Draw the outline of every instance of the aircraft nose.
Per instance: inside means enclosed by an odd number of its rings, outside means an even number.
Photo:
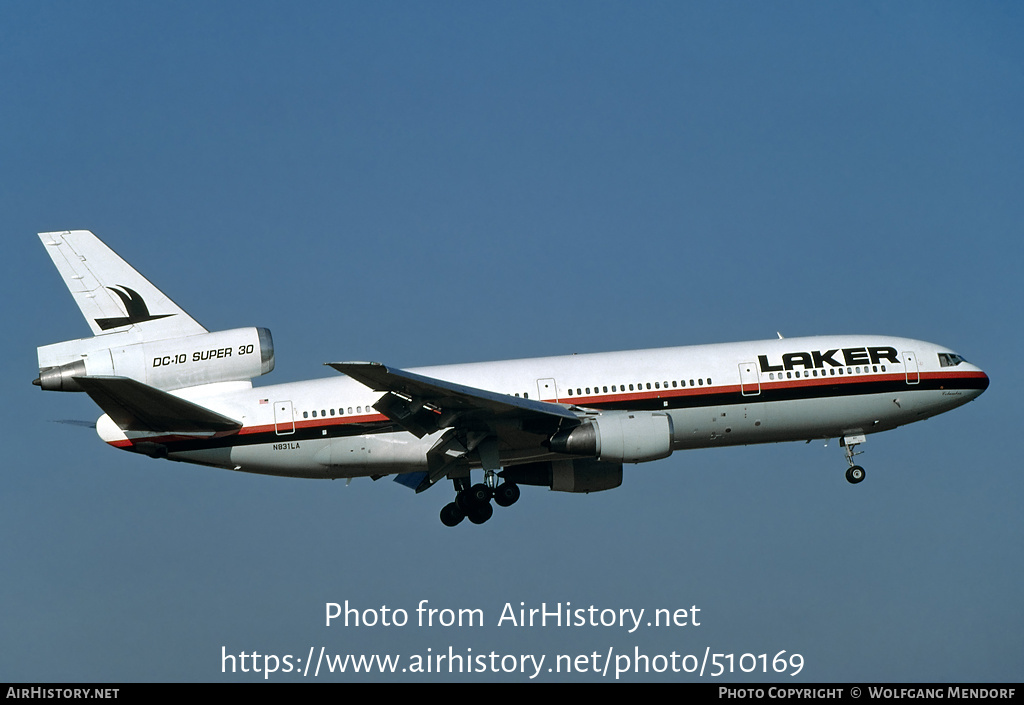
[[[968,383],[968,388],[970,391],[970,398],[976,398],[982,394],[989,386],[990,382],[988,375],[984,371],[974,365],[974,368],[971,372],[969,378],[964,381]]]

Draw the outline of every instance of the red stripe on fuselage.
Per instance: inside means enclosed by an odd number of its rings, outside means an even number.
[[[543,400],[549,403],[569,404],[586,407],[590,405],[606,407],[617,402],[653,401],[674,398],[708,396],[742,393],[744,387],[736,384],[732,385],[653,389],[641,392],[611,393],[598,395],[565,397],[558,402],[551,400]],[[895,383],[906,382],[906,388],[912,391],[919,383],[907,383],[907,374],[903,372],[885,372],[887,373],[853,374],[839,376],[799,377],[791,379],[760,381],[759,390],[774,390],[819,387],[884,382]],[[290,424],[263,424],[243,427],[238,431],[238,436],[276,433],[279,426],[293,426],[297,430],[307,430],[355,424],[378,423],[390,421],[387,417],[380,413],[298,420]],[[953,383],[959,380],[975,379],[988,381],[987,375],[980,371],[940,371],[918,373],[919,380],[928,382],[945,381]],[[176,441],[194,441],[195,437],[176,435],[137,438],[141,442],[172,443]],[[135,444],[132,440],[109,441],[109,445],[120,448],[129,448]],[[757,393],[748,394],[743,398],[756,401]],[[757,385],[751,384],[746,389],[756,389]]]

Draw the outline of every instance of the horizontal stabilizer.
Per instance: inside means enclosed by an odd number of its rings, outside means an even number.
[[[123,431],[208,435],[229,435],[237,432],[241,427],[241,423],[194,403],[129,378],[113,376],[84,376],[75,378],[81,387]]]

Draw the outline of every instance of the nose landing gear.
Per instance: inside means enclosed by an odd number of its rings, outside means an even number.
[[[858,445],[867,441],[865,435],[851,435],[842,437],[840,443],[844,450],[849,467],[845,475],[848,482],[852,484],[857,484],[863,481],[865,477],[865,473],[864,469],[853,461],[854,456],[862,454],[863,450],[858,452],[853,449]]]

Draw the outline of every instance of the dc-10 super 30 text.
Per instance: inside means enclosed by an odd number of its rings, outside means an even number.
[[[864,480],[864,468],[854,463],[855,447],[874,434],[945,412],[977,398],[990,384],[985,372],[945,347],[917,340],[875,335],[823,336],[452,365],[405,370],[373,362],[329,362],[340,376],[254,388],[252,379],[272,371],[275,361],[270,331],[261,327],[209,332],[87,230],[39,234],[47,250],[91,328],[93,337],[38,347],[39,377],[33,382],[45,390],[86,392],[104,411],[95,428],[109,445],[146,455],[252,473],[326,479],[388,476],[420,493],[446,478],[454,483],[454,498],[440,510],[444,525],[487,522],[495,504],[506,507],[519,500],[521,484],[568,492],[594,492],[620,486],[625,464],[653,461],[689,448],[839,438],[847,459],[846,479],[853,484]],[[482,481],[472,483],[473,472],[482,471]]]

